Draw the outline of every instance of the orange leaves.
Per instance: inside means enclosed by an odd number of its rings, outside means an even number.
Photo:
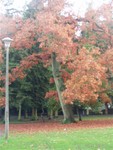
[[[102,93],[99,95],[101,99],[104,103],[110,103],[111,101],[111,100],[107,95],[106,93]]]
[[[49,83],[51,84],[55,82],[54,79],[55,78],[50,78]]]
[[[14,18],[11,17],[8,17],[4,15],[0,15],[0,30],[1,28],[0,33],[0,42],[2,39],[3,38],[9,36],[12,38],[13,38],[18,29],[18,28],[20,25],[21,20],[18,16],[18,18],[14,17],[16,18],[12,17]],[[0,44],[1,47],[1,42]]]
[[[26,75],[26,70],[29,69],[38,64],[39,61],[44,61],[42,62],[47,63],[49,58],[50,58],[50,55],[45,53],[41,53],[37,54],[38,53],[34,53],[30,55],[29,56],[24,58],[20,63],[20,65],[12,69],[12,71],[10,75],[9,73],[10,82],[14,82],[16,78],[18,78],[23,79]]]
[[[71,63],[73,64],[69,63],[73,72],[71,75],[71,79],[67,80],[66,85],[65,83],[66,89],[63,93],[63,97],[65,98],[66,102],[70,103],[71,102],[75,100],[79,100],[83,102],[94,101],[96,101],[98,97],[98,92],[102,90],[103,90],[102,85],[102,81],[106,81],[106,78],[105,73],[106,69],[98,62],[98,57],[96,57],[97,53],[99,56],[99,54],[98,50],[94,50],[91,52],[87,52],[89,51],[85,49],[81,49],[78,56],[76,56],[74,61]]]
[[[105,42],[107,42],[109,47],[113,45],[109,41],[113,39],[108,27],[109,23],[107,20],[100,20],[100,13],[102,16],[101,9],[97,11],[90,10],[87,14],[86,18],[83,18],[82,23],[78,28],[79,20],[77,25],[77,19],[70,16],[66,17],[61,14],[61,10],[63,10],[64,5],[64,1],[58,0],[53,1],[48,0],[48,6],[36,13],[35,18],[30,18],[22,22],[20,26],[16,35],[15,36],[13,46],[17,48],[30,48],[39,41],[40,46],[43,50],[44,55],[33,54],[21,61],[20,65],[13,69],[11,81],[18,77],[20,78],[24,78],[26,74],[25,75],[25,70],[37,64],[40,59],[47,63],[50,59],[51,52],[52,54],[54,51],[57,57],[56,59],[63,64],[67,65],[68,69],[71,70],[71,75],[65,71],[62,72],[62,76],[64,80],[66,89],[63,93],[63,96],[66,100],[66,102],[70,103],[75,100],[79,100],[83,102],[88,101],[96,101],[98,97],[98,92],[103,91],[102,84],[104,80],[106,83],[106,68],[99,59],[100,58],[100,54],[98,49],[91,50],[93,44],[94,45],[103,47],[107,44],[100,41],[104,38]],[[81,40],[75,38],[75,34],[78,29],[86,33],[82,37],[81,35]],[[57,96],[56,95],[55,91],[51,91],[45,96],[47,97]],[[85,43],[85,46],[92,45],[89,51],[84,48],[81,49]],[[106,56],[106,60],[112,64],[112,58]],[[105,14],[107,12],[103,12],[103,18],[110,20]],[[77,41],[79,42],[75,42],[74,39]]]
[[[53,98],[58,101],[58,96],[57,91],[52,90],[48,92],[47,91],[45,98]]]
[[[38,42],[40,42],[40,47],[49,52],[47,53],[56,52],[60,58],[62,55],[62,51],[64,55],[64,51],[68,50],[73,48],[73,43],[72,39],[75,34],[75,22],[73,18],[71,16],[65,17],[60,14],[60,11],[63,10],[64,4],[65,1],[55,0],[54,2],[52,1],[48,1],[48,6],[43,9],[40,11],[38,11],[35,17],[35,19],[31,18],[27,19],[28,20],[23,21],[22,27],[17,33],[14,38],[14,41],[13,46],[20,49],[25,48],[30,48],[35,44]],[[58,54],[60,53],[61,55]]]
[[[0,88],[0,92],[4,93],[5,92],[5,88]]]
[[[35,25],[33,20],[27,19],[24,23],[23,21],[22,28],[20,28],[20,29],[15,35],[14,40],[13,47],[20,49],[25,48],[30,48],[37,42],[34,40],[35,34],[36,36],[35,31],[36,33],[35,29]]]
[[[12,70],[12,75],[11,73],[12,77],[13,78],[11,78],[13,82],[15,80],[13,79],[20,78],[22,79],[26,76],[25,71],[26,70],[32,68],[32,66],[36,65],[37,64],[38,64],[39,59],[39,55],[34,53],[33,54],[25,58],[20,62],[20,66],[18,66]]]
[[[71,75],[66,71],[65,70],[61,70],[61,75],[63,79],[64,83],[69,79],[70,79]]]
[[[84,35],[85,40],[84,43],[84,45],[86,41],[91,44],[101,48],[102,51],[104,51],[109,48],[112,48],[113,46],[112,42],[113,36],[113,30],[112,26],[113,22],[112,15],[113,6],[110,2],[109,4],[104,4],[99,8],[96,10],[90,8],[86,14],[85,13],[85,18],[82,19],[83,27],[82,25],[82,30],[85,34]],[[83,39],[82,40],[83,42]]]
[[[76,25],[73,18],[70,16],[66,18],[66,17],[59,15],[61,14],[56,13],[56,10],[54,13],[54,9],[51,10],[48,6],[48,8],[39,13],[37,13],[37,17],[36,21],[37,27],[37,31],[39,35],[38,41],[40,42],[40,47],[44,50],[46,50],[49,54],[53,52],[55,52],[57,55],[57,60],[62,61],[67,61],[67,58],[65,57],[71,58],[72,55],[76,53],[76,47],[72,40],[75,35],[75,25]],[[54,4],[54,7],[57,7],[57,5],[55,6]]]
[[[26,75],[24,72],[23,68],[17,66],[16,68],[12,69],[12,72],[9,77],[10,77],[10,82],[14,82],[16,79],[17,78],[23,79]]]
[[[30,68],[35,65],[38,64],[38,54],[34,53],[33,54],[28,56],[29,57],[23,58],[25,59],[21,61],[21,68],[27,68],[25,69]]]
[[[6,106],[5,105],[5,97],[0,97],[0,107]]]
[[[3,96],[5,92],[5,88],[1,88],[0,86],[0,107],[4,106],[5,104],[5,98]]]
[[[5,78],[0,70],[0,81],[4,81],[4,77]]]
[[[108,69],[113,72],[113,49],[111,49],[107,50],[103,55],[102,53],[101,59],[102,57],[101,62],[107,69]]]

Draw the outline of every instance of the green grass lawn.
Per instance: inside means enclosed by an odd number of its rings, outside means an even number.
[[[98,120],[109,119],[113,119],[113,115],[89,115],[87,116],[82,116],[82,120]],[[19,122],[19,124],[26,123],[31,123],[29,122],[33,123],[38,122],[43,120],[41,119],[40,119],[36,121],[34,121],[29,118],[30,119],[24,119],[23,117],[23,119],[19,121],[18,122],[17,117],[13,118],[11,118],[10,121],[10,123],[18,124]],[[61,122],[62,122],[63,118],[62,114],[61,116],[58,116],[60,117],[53,119],[58,121]],[[0,120],[0,124],[3,124],[5,122],[2,120]],[[76,114],[75,117],[76,121],[78,121],[78,117]],[[47,116],[45,120],[48,121]]]
[[[85,120],[98,120],[109,119],[113,119],[113,115],[90,115],[86,116],[83,116],[82,119]]]
[[[10,137],[8,141],[6,142],[3,137],[0,140],[0,150],[113,150],[113,128],[100,128],[96,129],[86,129],[67,131],[45,132],[41,132],[33,134],[10,134]]]

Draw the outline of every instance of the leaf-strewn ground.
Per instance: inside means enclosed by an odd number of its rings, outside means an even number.
[[[87,117],[83,119],[86,119],[82,121],[77,123],[67,124],[62,124],[57,120],[45,122],[40,121],[34,122],[30,122],[26,123],[24,122],[18,123],[16,122],[12,124],[10,124],[10,134],[9,139],[7,142],[4,140],[4,136],[0,137],[0,149],[3,150],[55,150],[113,150],[113,118],[112,116],[108,117],[100,117],[96,116],[98,117]],[[4,124],[0,124],[0,130],[2,134],[3,136],[4,131]]]

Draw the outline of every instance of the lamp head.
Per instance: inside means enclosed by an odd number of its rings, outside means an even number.
[[[4,43],[5,48],[9,48],[11,43],[11,42],[14,40],[8,37],[5,38],[2,39],[2,40]]]

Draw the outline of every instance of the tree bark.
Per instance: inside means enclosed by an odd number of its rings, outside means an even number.
[[[21,104],[19,104],[18,117],[19,122],[21,119]]]
[[[86,115],[89,115],[89,108],[87,108],[86,111]]]
[[[32,109],[32,119],[34,119],[35,111],[34,106]]]
[[[50,119],[51,119],[55,118],[53,116],[54,114],[52,108],[50,111]]]
[[[36,107],[35,110],[34,116],[35,120],[38,120],[37,109]]]
[[[27,120],[28,116],[28,112],[26,108],[25,110],[25,117]]]
[[[108,112],[108,106],[106,102],[105,104],[105,113],[107,116]]]
[[[58,110],[55,110],[55,117],[58,118]]]
[[[78,110],[79,121],[82,121],[81,110],[79,107]]]
[[[72,106],[69,104],[65,104],[63,101],[61,93],[62,92],[64,88],[63,86],[63,82],[60,75],[60,71],[59,69],[60,65],[59,64],[56,60],[56,55],[54,52],[51,54],[52,62],[52,71],[56,87],[58,94],[59,99],[63,114],[64,118],[63,122],[66,123],[70,123],[75,122],[74,117],[72,110]]]

